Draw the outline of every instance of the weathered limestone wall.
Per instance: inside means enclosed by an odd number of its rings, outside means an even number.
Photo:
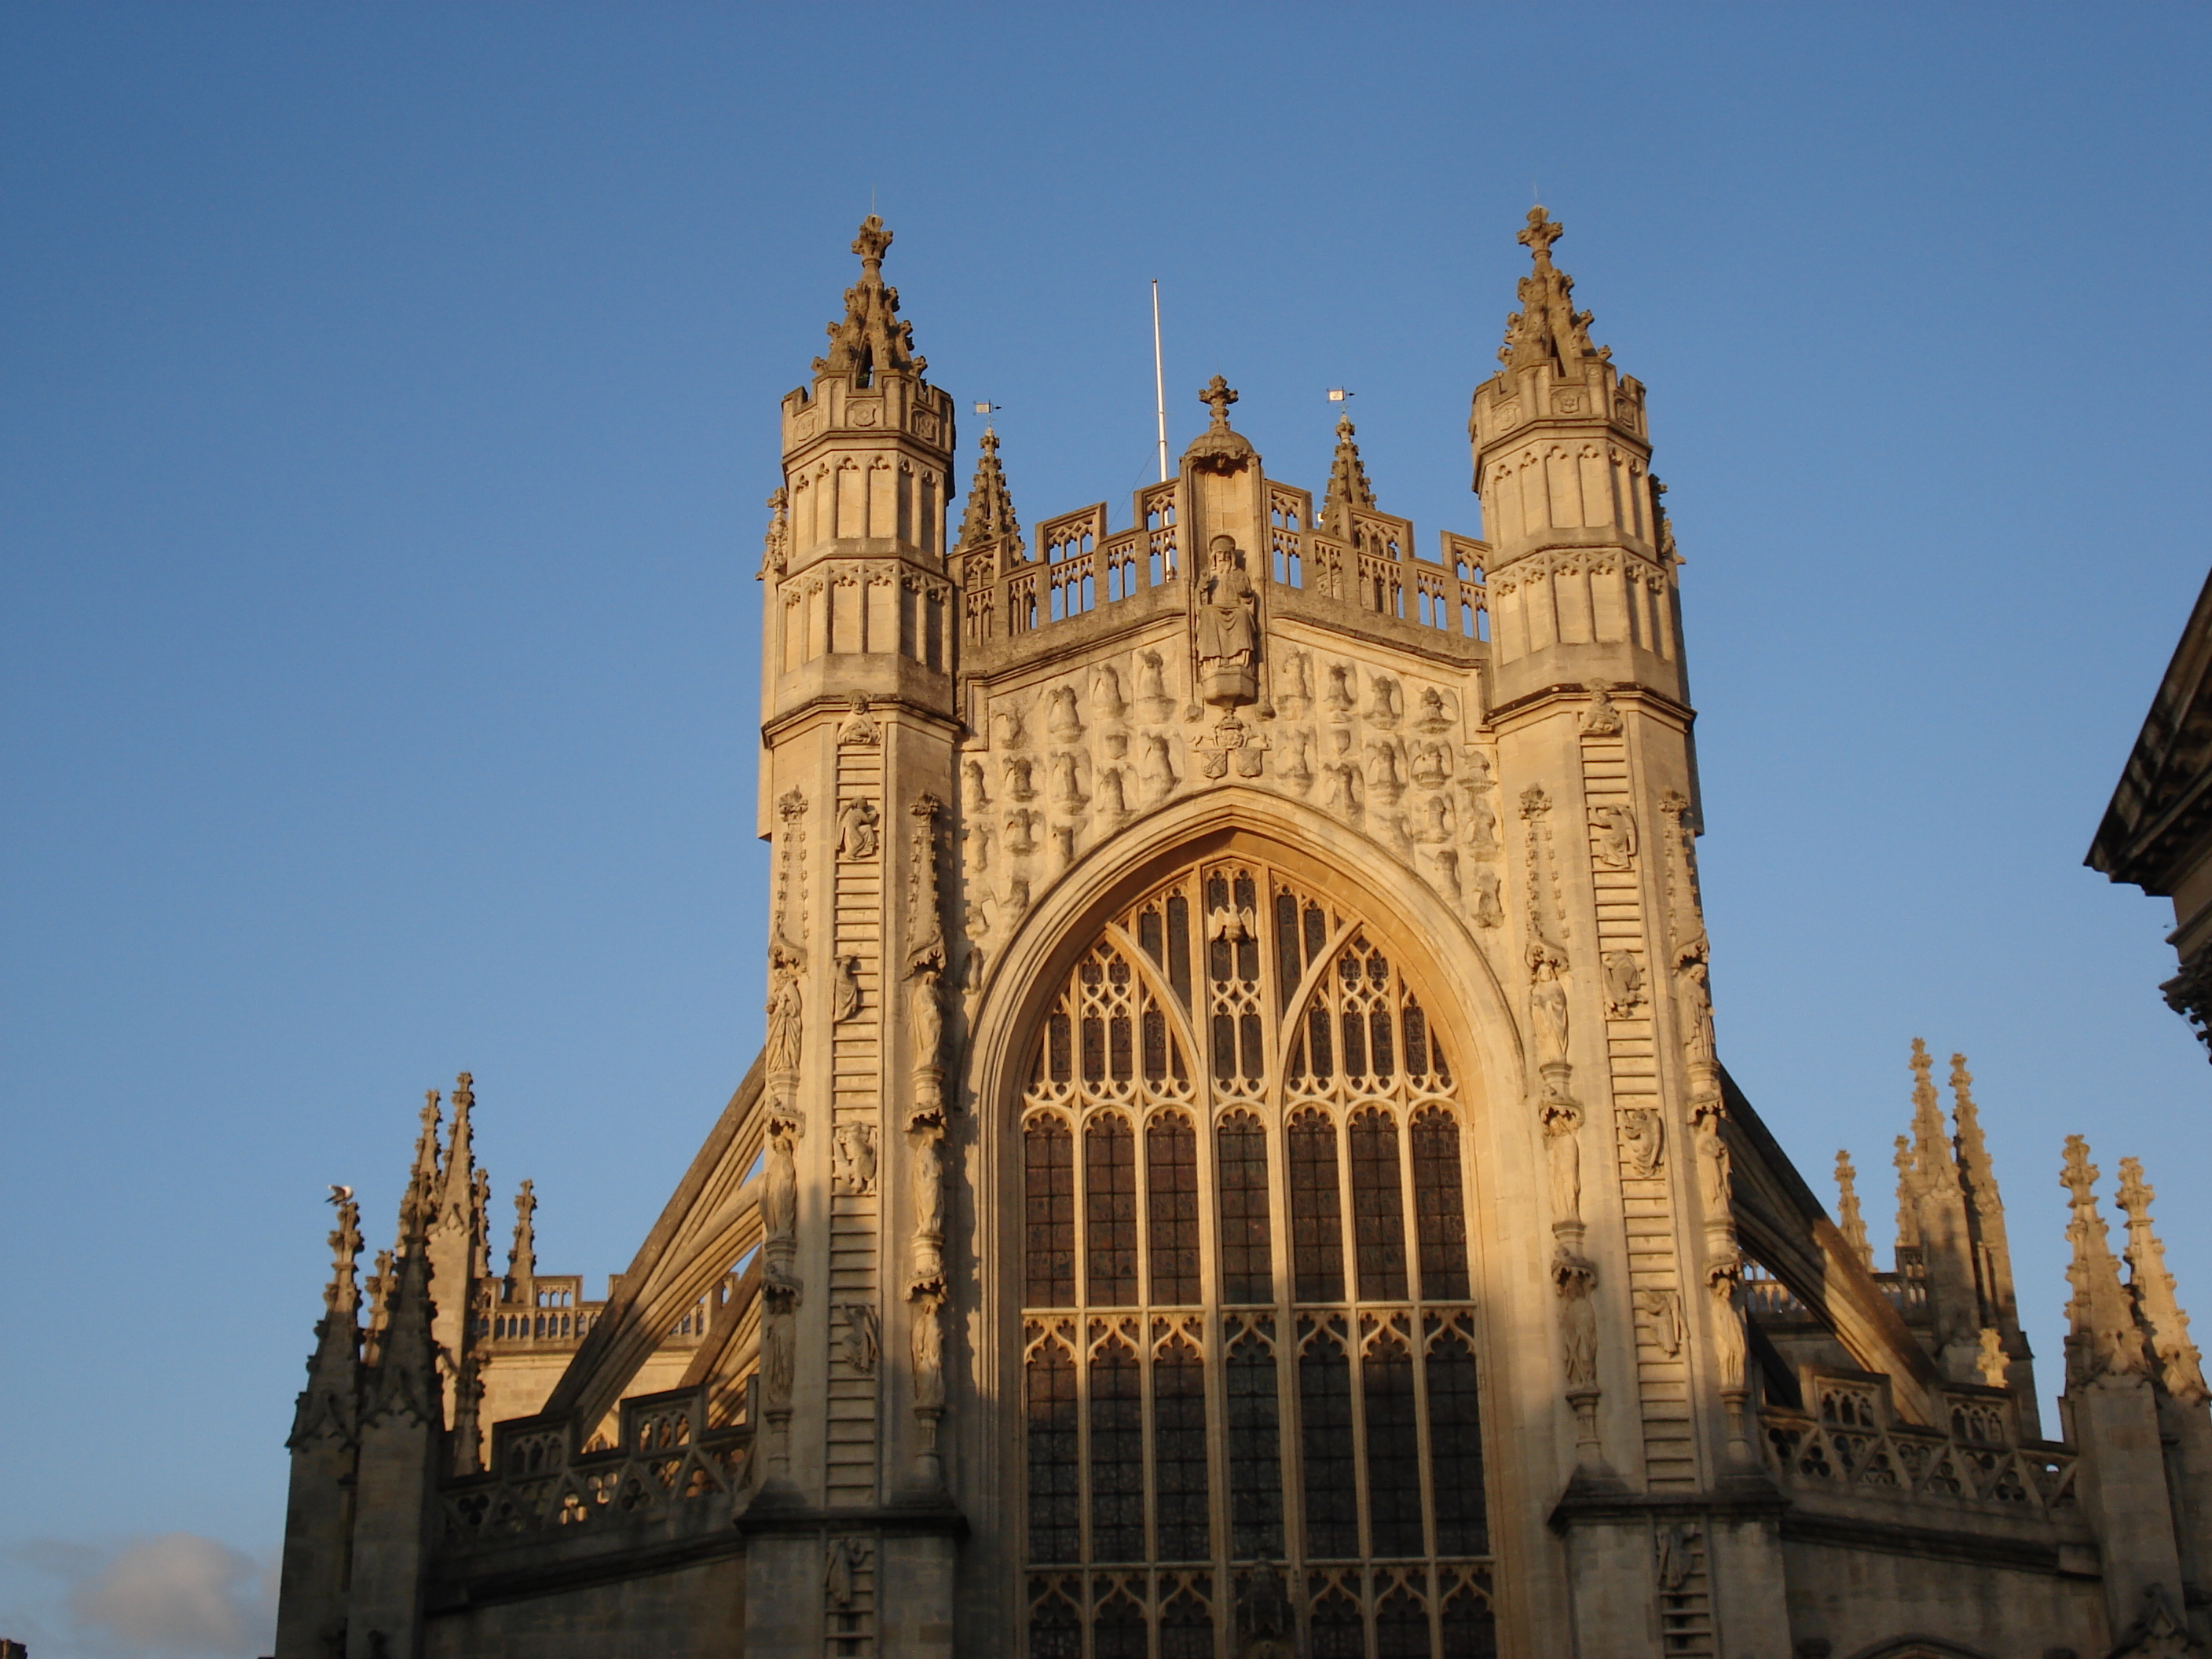
[[[1907,1634],[1951,1641],[1972,1650],[1998,1655],[2047,1656],[2069,1650],[2081,1659],[2100,1659],[2111,1647],[2094,1561],[2085,1552],[2074,1572],[2063,1557],[2042,1565],[2008,1564],[2003,1544],[1960,1530],[1942,1548],[1923,1534],[1891,1534],[1887,1539],[1870,1528],[1846,1545],[1784,1540],[1790,1633],[1801,1654],[1820,1640],[1839,1659]]]
[[[744,1652],[745,1563],[740,1555],[608,1583],[590,1583],[434,1615],[426,1622],[423,1659],[736,1659]]]

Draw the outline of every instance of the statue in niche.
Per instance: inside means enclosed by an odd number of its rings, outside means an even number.
[[[1164,661],[1158,651],[1146,650],[1137,655],[1137,698],[1146,717],[1155,721],[1166,717],[1173,704],[1164,688]]]
[[[974,812],[982,811],[989,805],[982,763],[978,760],[971,758],[964,762],[963,767],[963,805],[964,811]]]
[[[1008,757],[1003,764],[1007,797],[1012,800],[1023,801],[1033,799],[1036,793],[1033,781],[1033,762],[1026,757]]]
[[[1555,1224],[1579,1224],[1580,1174],[1578,1135],[1583,1116],[1578,1104],[1563,1095],[1547,1091],[1539,1107],[1539,1117],[1545,1137]]]
[[[1663,1156],[1663,1118],[1656,1108],[1626,1108],[1621,1112],[1620,1130],[1624,1153],[1630,1175],[1638,1178],[1652,1178],[1659,1173]]]
[[[1669,1595],[1679,1594],[1696,1571],[1698,1529],[1692,1522],[1677,1522],[1661,1533],[1656,1542],[1656,1571],[1660,1589]]]
[[[1177,781],[1170,761],[1167,738],[1160,733],[1147,733],[1142,738],[1138,771],[1139,781],[1148,800],[1156,803],[1164,799],[1176,786]]]
[[[934,1066],[940,1062],[945,1022],[939,990],[943,965],[942,953],[932,953],[912,968],[909,1012],[914,1062],[917,1067]]]
[[[1244,566],[1244,556],[1231,536],[1215,535],[1209,544],[1206,569],[1194,586],[1193,637],[1198,695],[1204,702],[1225,708],[1257,701],[1258,592]]]
[[[1693,1106],[1699,1173],[1700,1194],[1707,1224],[1726,1224],[1730,1219],[1731,1156],[1721,1131],[1722,1112],[1718,1099],[1707,1099]]]
[[[1329,665],[1328,674],[1328,686],[1323,701],[1325,708],[1337,712],[1349,712],[1354,706],[1354,699],[1351,686],[1352,670],[1347,663],[1338,662]]]
[[[866,1564],[872,1552],[866,1541],[840,1537],[832,1540],[829,1549],[824,1580],[826,1598],[830,1608],[841,1612],[850,1608],[855,1596],[855,1572]]]
[[[1636,822],[1632,811],[1626,805],[1609,804],[1588,807],[1588,820],[1595,832],[1592,856],[1600,867],[1623,872],[1631,869],[1637,848]]]
[[[1553,1278],[1562,1304],[1561,1316],[1565,1370],[1569,1390],[1584,1390],[1597,1386],[1597,1337],[1595,1311],[1590,1297],[1595,1275],[1591,1265],[1564,1251],[1553,1260]]]
[[[879,843],[879,816],[873,802],[862,796],[848,799],[840,805],[837,825],[837,855],[843,860],[854,862],[871,861],[877,857]]]
[[[1741,1267],[1740,1259],[1731,1254],[1719,1257],[1707,1273],[1707,1287],[1713,1302],[1717,1372],[1723,1393],[1740,1393],[1747,1389],[1747,1341],[1741,1304]]]
[[[917,1410],[941,1410],[945,1403],[939,1298],[936,1294],[925,1294],[915,1297],[911,1332],[914,1404]]]
[[[1077,708],[1077,696],[1073,686],[1062,685],[1055,687],[1048,694],[1047,731],[1048,736],[1055,739],[1071,740],[1080,738],[1084,729]]]
[[[764,1247],[787,1254],[796,1237],[796,1173],[793,1139],[789,1125],[780,1121],[770,1124],[760,1204]]]
[[[849,1121],[838,1124],[831,1139],[834,1163],[833,1184],[837,1190],[854,1195],[872,1194],[876,1188],[877,1152],[874,1127],[862,1121]]]
[[[1479,927],[1493,928],[1502,924],[1504,918],[1499,876],[1493,866],[1476,865],[1473,876],[1474,889],[1474,898],[1475,923]]]
[[[1604,953],[1603,964],[1607,1018],[1617,1019],[1632,1018],[1644,1004],[1644,975],[1640,965],[1632,951],[1621,950]]]
[[[864,994],[859,980],[860,959],[857,956],[848,955],[839,958],[835,1004],[832,1017],[833,1024],[842,1024],[857,1015],[860,1010]]]
[[[1708,943],[1702,929],[1692,940],[1676,952],[1675,968],[1682,1005],[1686,1058],[1693,1064],[1712,1064],[1716,1057],[1715,1031],[1709,983]]]
[[[779,945],[771,946],[771,971],[767,1014],[764,1069],[769,1073],[795,1072],[799,1068],[803,1024],[803,1001],[799,981],[799,964],[791,946]]]
[[[1443,787],[1449,780],[1449,757],[1443,745],[1433,742],[1422,742],[1413,745],[1409,770],[1411,780],[1417,787],[1436,788]]]
[[[795,1358],[795,1286],[769,1282],[763,1284],[763,1310],[761,1329],[761,1343],[763,1404],[769,1409],[788,1409],[791,1404]],[[775,1277],[772,1269],[768,1276],[771,1280]]]
[[[916,1243],[916,1263],[913,1280],[917,1286],[933,1285],[942,1279],[942,1267],[937,1254],[942,1237],[944,1204],[944,1179],[941,1131],[933,1125],[925,1125],[920,1132],[914,1152],[912,1195],[915,1211],[914,1234]]]
[[[1663,1289],[1648,1289],[1637,1291],[1634,1300],[1636,1311],[1644,1322],[1653,1346],[1665,1357],[1676,1358],[1680,1349],[1683,1334],[1679,1294],[1674,1291]]]
[[[1526,956],[1531,980],[1530,1002],[1534,1018],[1540,1055],[1545,1062],[1564,1062],[1568,1059],[1569,1007],[1563,976],[1570,964],[1563,949],[1540,938],[1528,945]]]

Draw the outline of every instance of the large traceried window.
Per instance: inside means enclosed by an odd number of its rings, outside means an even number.
[[[1042,1022],[1023,1109],[1025,1547],[1029,1651],[1041,1659],[1219,1659],[1236,1651],[1240,1620],[1287,1603],[1312,1654],[1492,1656],[1495,1645],[1465,1198],[1468,1138],[1449,1062],[1423,1006],[1379,934],[1334,896],[1255,860],[1225,860],[1183,872],[1107,926],[1082,955]]]

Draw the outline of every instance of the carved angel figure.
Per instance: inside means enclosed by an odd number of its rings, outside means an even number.
[[[877,1154],[874,1128],[863,1121],[840,1122],[834,1132],[832,1144],[835,1162],[834,1180],[839,1190],[854,1194],[868,1194],[875,1191]]]
[[[1647,1289],[1636,1291],[1634,1307],[1648,1329],[1652,1345],[1670,1358],[1679,1354],[1683,1334],[1679,1294],[1670,1289]]]
[[[1165,798],[1176,787],[1177,781],[1170,762],[1167,739],[1158,733],[1148,733],[1142,739],[1139,765],[1139,779],[1148,799],[1156,802]]]
[[[1354,707],[1354,699],[1351,687],[1352,671],[1349,664],[1339,662],[1329,665],[1328,689],[1324,696],[1324,706],[1333,711],[1349,711]]]
[[[1597,1339],[1595,1311],[1589,1297],[1595,1274],[1589,1264],[1563,1253],[1553,1262],[1553,1277],[1561,1304],[1561,1323],[1566,1382],[1570,1390],[1581,1390],[1596,1387]]]
[[[1113,665],[1101,664],[1093,668],[1091,681],[1091,702],[1094,715],[1101,721],[1109,722],[1122,720],[1126,707],[1122,692],[1119,671]]]
[[[1603,961],[1607,1017],[1614,1019],[1631,1018],[1644,1004],[1644,977],[1642,969],[1632,953],[1625,950],[1606,952]]]
[[[1623,1110],[1620,1120],[1620,1131],[1624,1152],[1630,1172],[1638,1178],[1650,1178],[1658,1174],[1663,1154],[1663,1119],[1655,1108],[1629,1108]]]
[[[1569,1003],[1561,977],[1569,964],[1564,950],[1540,939],[1530,943],[1526,955],[1531,978],[1530,1003],[1534,1018],[1540,1055],[1546,1062],[1566,1060],[1569,1036]]]
[[[1400,769],[1398,748],[1392,740],[1376,737],[1366,744],[1367,779],[1374,793],[1387,803],[1395,802],[1402,792],[1405,784]]]
[[[1049,761],[1050,787],[1050,799],[1057,805],[1072,808],[1082,805],[1086,799],[1080,789],[1078,756],[1070,750],[1054,753]]]
[[[1500,877],[1493,866],[1477,864],[1473,873],[1474,919],[1477,927],[1491,929],[1502,924],[1504,915],[1500,890]]]
[[[760,1205],[764,1241],[768,1246],[788,1245],[796,1237],[796,1175],[793,1141],[787,1126],[777,1123],[769,1136]]]
[[[911,1333],[914,1405],[917,1410],[941,1410],[945,1401],[942,1365],[942,1336],[939,1298],[927,1295],[915,1299]]]
[[[803,1006],[796,965],[778,964],[771,980],[767,1012],[765,1070],[769,1073],[798,1071],[800,1060]]]
[[[1127,811],[1121,768],[1107,766],[1096,777],[1094,802],[1101,816],[1115,820],[1127,815]]]
[[[1077,708],[1077,696],[1073,686],[1061,685],[1053,689],[1048,695],[1047,732],[1051,738],[1070,739],[1081,737],[1083,727]]]
[[[1137,696],[1150,717],[1156,719],[1167,708],[1170,702],[1163,684],[1163,659],[1158,652],[1147,650],[1139,653],[1137,659]]]
[[[1449,774],[1449,757],[1442,744],[1431,742],[1418,743],[1413,748],[1409,769],[1412,781],[1417,786],[1425,787],[1440,787],[1447,781]]]
[[[879,844],[879,816],[873,802],[864,797],[852,797],[840,804],[837,834],[837,854],[842,860],[856,862],[872,860],[877,856]]]
[[[1545,1138],[1555,1222],[1579,1224],[1580,1173],[1578,1134],[1583,1114],[1574,1102],[1559,1095],[1547,1095],[1540,1104],[1539,1114]]]
[[[964,762],[963,767],[963,810],[972,812],[982,810],[989,805],[982,765],[980,761],[972,758]]]
[[[1620,871],[1630,870],[1637,848],[1636,823],[1632,811],[1626,805],[1610,804],[1589,806],[1587,816],[1594,832],[1592,857],[1601,868]]]
[[[859,979],[860,958],[855,956],[848,955],[839,959],[836,1003],[832,1017],[833,1024],[842,1023],[854,1017],[860,1011],[863,995]]]
[[[1723,1257],[1708,1272],[1707,1286],[1713,1301],[1715,1343],[1717,1377],[1723,1394],[1744,1391],[1747,1386],[1747,1346],[1740,1297],[1741,1272],[1740,1263],[1734,1257]]]

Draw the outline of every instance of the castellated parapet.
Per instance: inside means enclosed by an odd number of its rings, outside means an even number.
[[[1382,505],[1346,420],[1321,496],[1267,476],[1221,376],[1173,478],[1135,490],[1123,529],[1100,503],[1022,526],[994,431],[981,433],[958,527],[949,532],[955,421],[881,275],[890,234],[872,216],[853,244],[862,269],[807,385],[787,396],[764,556],[759,832],[771,842],[766,1042],[629,1266],[591,1304],[579,1279],[538,1272],[526,1182],[505,1274],[493,1273],[468,1081],[426,1108],[397,1242],[356,1293],[357,1214],[342,1200],[331,1291],[295,1425],[279,1656],[1028,1656],[1570,1655],[1604,1659],[2184,1653],[2211,1636],[2212,1418],[2139,1165],[2124,1164],[2124,1282],[2081,1145],[2068,1149],[2074,1259],[2062,1439],[2045,1440],[1996,1183],[1963,1055],[1948,1117],[1917,1040],[1891,1267],[1879,1269],[1847,1158],[1833,1222],[1722,1064],[1696,850],[1700,829],[1674,543],[1650,461],[1644,389],[1593,342],[1540,207],[1521,234],[1531,265],[1469,425],[1484,538],[1446,530],[1430,551]]]

